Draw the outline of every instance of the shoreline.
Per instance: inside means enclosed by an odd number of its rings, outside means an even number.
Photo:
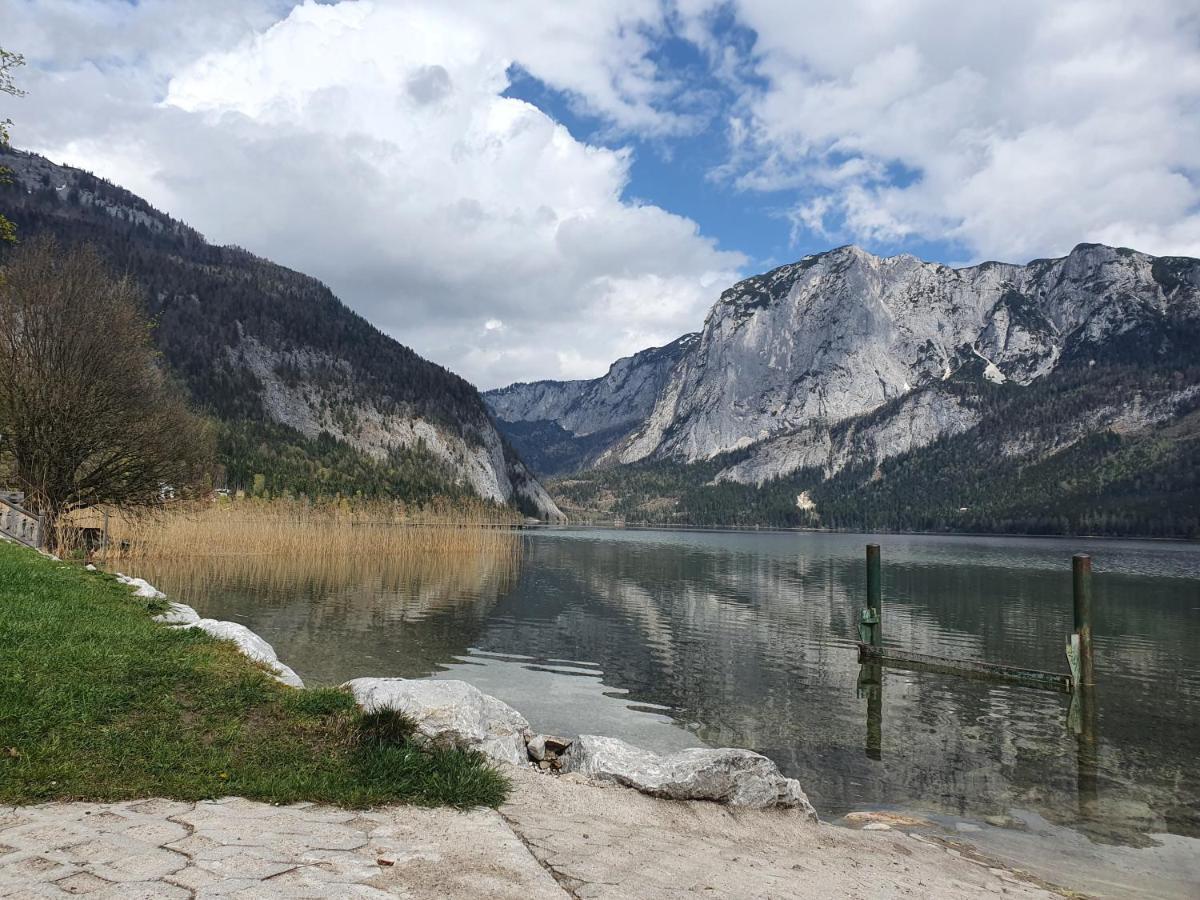
[[[916,887],[953,897],[962,887],[1034,897],[1061,896],[1063,890],[1031,874],[992,859],[970,845],[926,833],[922,824],[907,832],[901,824],[885,824],[880,816],[864,812],[860,829],[821,821],[793,780],[801,802],[772,801],[760,807],[741,806],[727,798],[676,799],[652,794],[605,774],[603,765],[593,765],[590,779],[577,770],[561,772],[533,762],[531,731],[518,740],[524,762],[516,763],[507,745],[497,750],[495,737],[471,738],[509,780],[514,789],[497,814],[534,859],[570,897],[581,896],[579,889],[613,884],[613,867],[644,874],[643,866],[629,866],[627,848],[616,849],[636,839],[637,832],[672,833],[676,846],[657,848],[658,871],[668,873],[658,893],[642,893],[649,886],[642,880],[636,893],[612,896],[674,896],[683,879],[709,880],[704,889],[752,890],[747,896],[835,896],[859,884],[861,857],[872,859],[895,882],[880,884],[885,896],[908,892],[895,868],[917,878]],[[779,875],[752,871],[765,864],[768,869],[787,865],[788,873],[807,869],[805,862],[786,863],[789,854],[807,857],[814,850],[837,849],[843,858],[835,873],[824,873],[814,893],[792,893],[778,884]],[[205,628],[274,671],[276,679],[301,691],[305,687],[262,637],[238,624],[246,639]],[[168,628],[197,627],[195,610],[170,600],[169,611],[155,618]],[[612,857],[594,880],[596,831],[606,832]],[[742,857],[722,858],[720,844],[761,857],[744,871],[734,864]],[[143,580],[117,576],[140,595],[166,596]],[[397,704],[371,706],[354,681],[341,687],[350,689],[363,709],[400,708]],[[365,678],[359,682],[447,685],[446,681]],[[548,814],[557,820],[573,815],[575,828],[544,828]],[[792,835],[763,857],[771,842],[763,836],[782,832]],[[509,706],[484,694],[482,699],[514,714],[521,723],[525,720]],[[439,718],[431,740],[446,723]],[[455,745],[462,746],[458,731],[453,731]],[[799,854],[793,844],[806,845]]]
[[[513,785],[489,827],[499,843],[516,838],[528,859],[555,877],[559,896],[674,896],[672,884],[732,892],[754,887],[746,896],[824,897],[850,895],[861,885],[861,856],[871,857],[878,896],[927,893],[943,896],[968,896],[1000,890],[1016,896],[1062,896],[1064,889],[1044,879],[1059,874],[1059,866],[1035,853],[1029,844],[996,845],[994,852],[981,842],[959,834],[944,823],[897,821],[916,817],[869,809],[831,822],[808,821],[800,809],[734,807],[711,799],[663,799],[617,784],[599,783],[576,772],[543,772],[509,762],[493,764]],[[285,668],[264,639],[245,628],[247,641],[236,641],[240,651],[266,646],[270,658],[247,654],[271,667]],[[422,815],[415,806],[374,806],[376,813],[390,815],[393,829]],[[171,603],[161,627],[189,624],[196,611]],[[125,589],[144,599],[162,594],[142,579],[122,577]],[[656,884],[645,875],[647,867],[671,871],[670,884]],[[278,808],[250,801],[235,801],[238,806],[269,816]],[[656,854],[633,865],[630,847],[657,847]],[[1088,882],[1085,872],[1067,867],[1062,877]],[[763,838],[783,828],[792,837],[779,843]],[[55,803],[45,807],[66,814],[80,804]],[[636,878],[638,889],[623,893],[612,887]],[[381,874],[373,869],[369,877],[381,884],[402,873]],[[792,884],[801,870],[820,891],[809,891],[810,884]],[[492,864],[476,858],[464,878]],[[429,678],[407,681],[414,685],[446,684]],[[1167,882],[1162,897],[1181,896]],[[300,867],[315,865],[305,857],[290,860]],[[465,814],[443,810],[452,824]],[[0,887],[4,886],[5,860],[0,856]],[[110,811],[117,806],[98,804],[91,811]],[[4,809],[0,809],[0,831],[6,830]],[[1114,895],[1134,895],[1126,885]],[[597,851],[597,834],[603,835],[603,846]],[[915,884],[904,880],[909,873],[919,880]],[[209,809],[203,800],[192,809]],[[408,870],[406,877],[426,877]],[[499,889],[488,895],[509,896]],[[568,821],[563,810],[575,810]],[[818,870],[824,880],[812,881]]]

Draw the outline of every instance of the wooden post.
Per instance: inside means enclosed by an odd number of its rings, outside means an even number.
[[[880,547],[876,544],[869,544],[866,548],[867,572],[867,608],[873,612],[875,619],[875,623],[871,629],[871,638],[870,642],[873,647],[880,647],[882,643],[881,592],[881,566]]]
[[[1073,598],[1075,631],[1079,637],[1079,651],[1080,665],[1079,682],[1080,686],[1089,687],[1095,685],[1092,640],[1092,572],[1090,555],[1078,554],[1073,557]]]

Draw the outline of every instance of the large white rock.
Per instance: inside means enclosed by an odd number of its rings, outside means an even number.
[[[190,625],[198,622],[202,619],[193,608],[185,604],[170,601],[168,611],[153,617],[153,621],[170,625]]]
[[[209,619],[199,619],[175,627],[182,628],[197,628],[216,638],[233,642],[243,654],[254,660],[265,664],[273,673],[277,680],[292,687],[303,688],[303,682],[292,669],[279,661],[273,647],[260,636],[239,623]]]
[[[165,597],[164,593],[160,591],[143,579],[128,576],[118,573],[115,576],[118,582],[125,584],[133,588],[133,592],[136,596],[155,599],[161,599]]]
[[[407,716],[416,726],[416,743],[447,749],[476,750],[496,760],[520,765],[527,763],[526,740],[530,732],[529,723],[519,712],[501,701],[483,693],[469,683],[458,680],[413,680],[397,678],[359,678],[346,683],[361,708],[367,712],[394,710]]]
[[[620,784],[654,796],[680,800],[709,800],[752,808],[779,807],[797,808],[815,821],[817,816],[798,782],[783,776],[771,760],[753,751],[733,748],[691,748],[667,755],[660,755],[634,746],[616,738],[582,734],[566,754],[565,769],[598,781]]]

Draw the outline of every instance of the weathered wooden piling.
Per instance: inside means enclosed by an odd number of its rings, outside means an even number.
[[[867,698],[867,726],[865,752],[867,757],[874,760],[882,760],[882,709],[883,687],[883,666],[877,661],[861,664],[858,680],[858,696]]]
[[[1092,642],[1092,569],[1090,556],[1086,554],[1078,554],[1073,557],[1073,599],[1075,632],[1078,636],[1079,669],[1078,680],[1080,686],[1090,686],[1095,685]]]
[[[880,545],[869,543],[866,547],[867,578],[867,608],[861,622],[868,627],[863,640],[877,649],[882,646],[881,585],[881,560]]]

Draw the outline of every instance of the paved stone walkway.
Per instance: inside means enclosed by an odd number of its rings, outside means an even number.
[[[185,803],[155,799],[115,804],[66,804],[0,809],[0,898],[68,897],[111,898],[395,898],[493,897],[520,900],[563,899],[563,891],[531,855],[494,810],[462,812],[401,807],[362,813],[304,804],[279,807],[232,798],[209,802]]]
[[[157,799],[105,804],[76,803],[0,809],[0,897],[178,898],[491,898],[537,900],[706,897],[771,898],[964,898],[998,895],[1025,900],[1048,900],[1055,895],[1027,880],[930,839],[898,832],[861,832],[812,823],[790,810],[735,810],[715,803],[660,801],[626,789],[585,784],[575,776],[551,777],[513,768],[514,793],[500,810],[456,811],[405,807],[359,812],[305,804],[278,807],[235,798],[193,803]]]
[[[859,900],[1002,897],[1006,900],[1053,900],[1061,895],[971,853],[968,849],[949,846],[931,836],[897,830],[863,831],[812,823],[794,809],[747,810],[704,801],[662,801],[619,787],[582,783],[573,775],[546,778],[523,770],[513,775],[513,793],[500,811],[522,840],[573,897],[600,900],[666,900],[701,897],[753,900],[827,900],[844,897]]]

